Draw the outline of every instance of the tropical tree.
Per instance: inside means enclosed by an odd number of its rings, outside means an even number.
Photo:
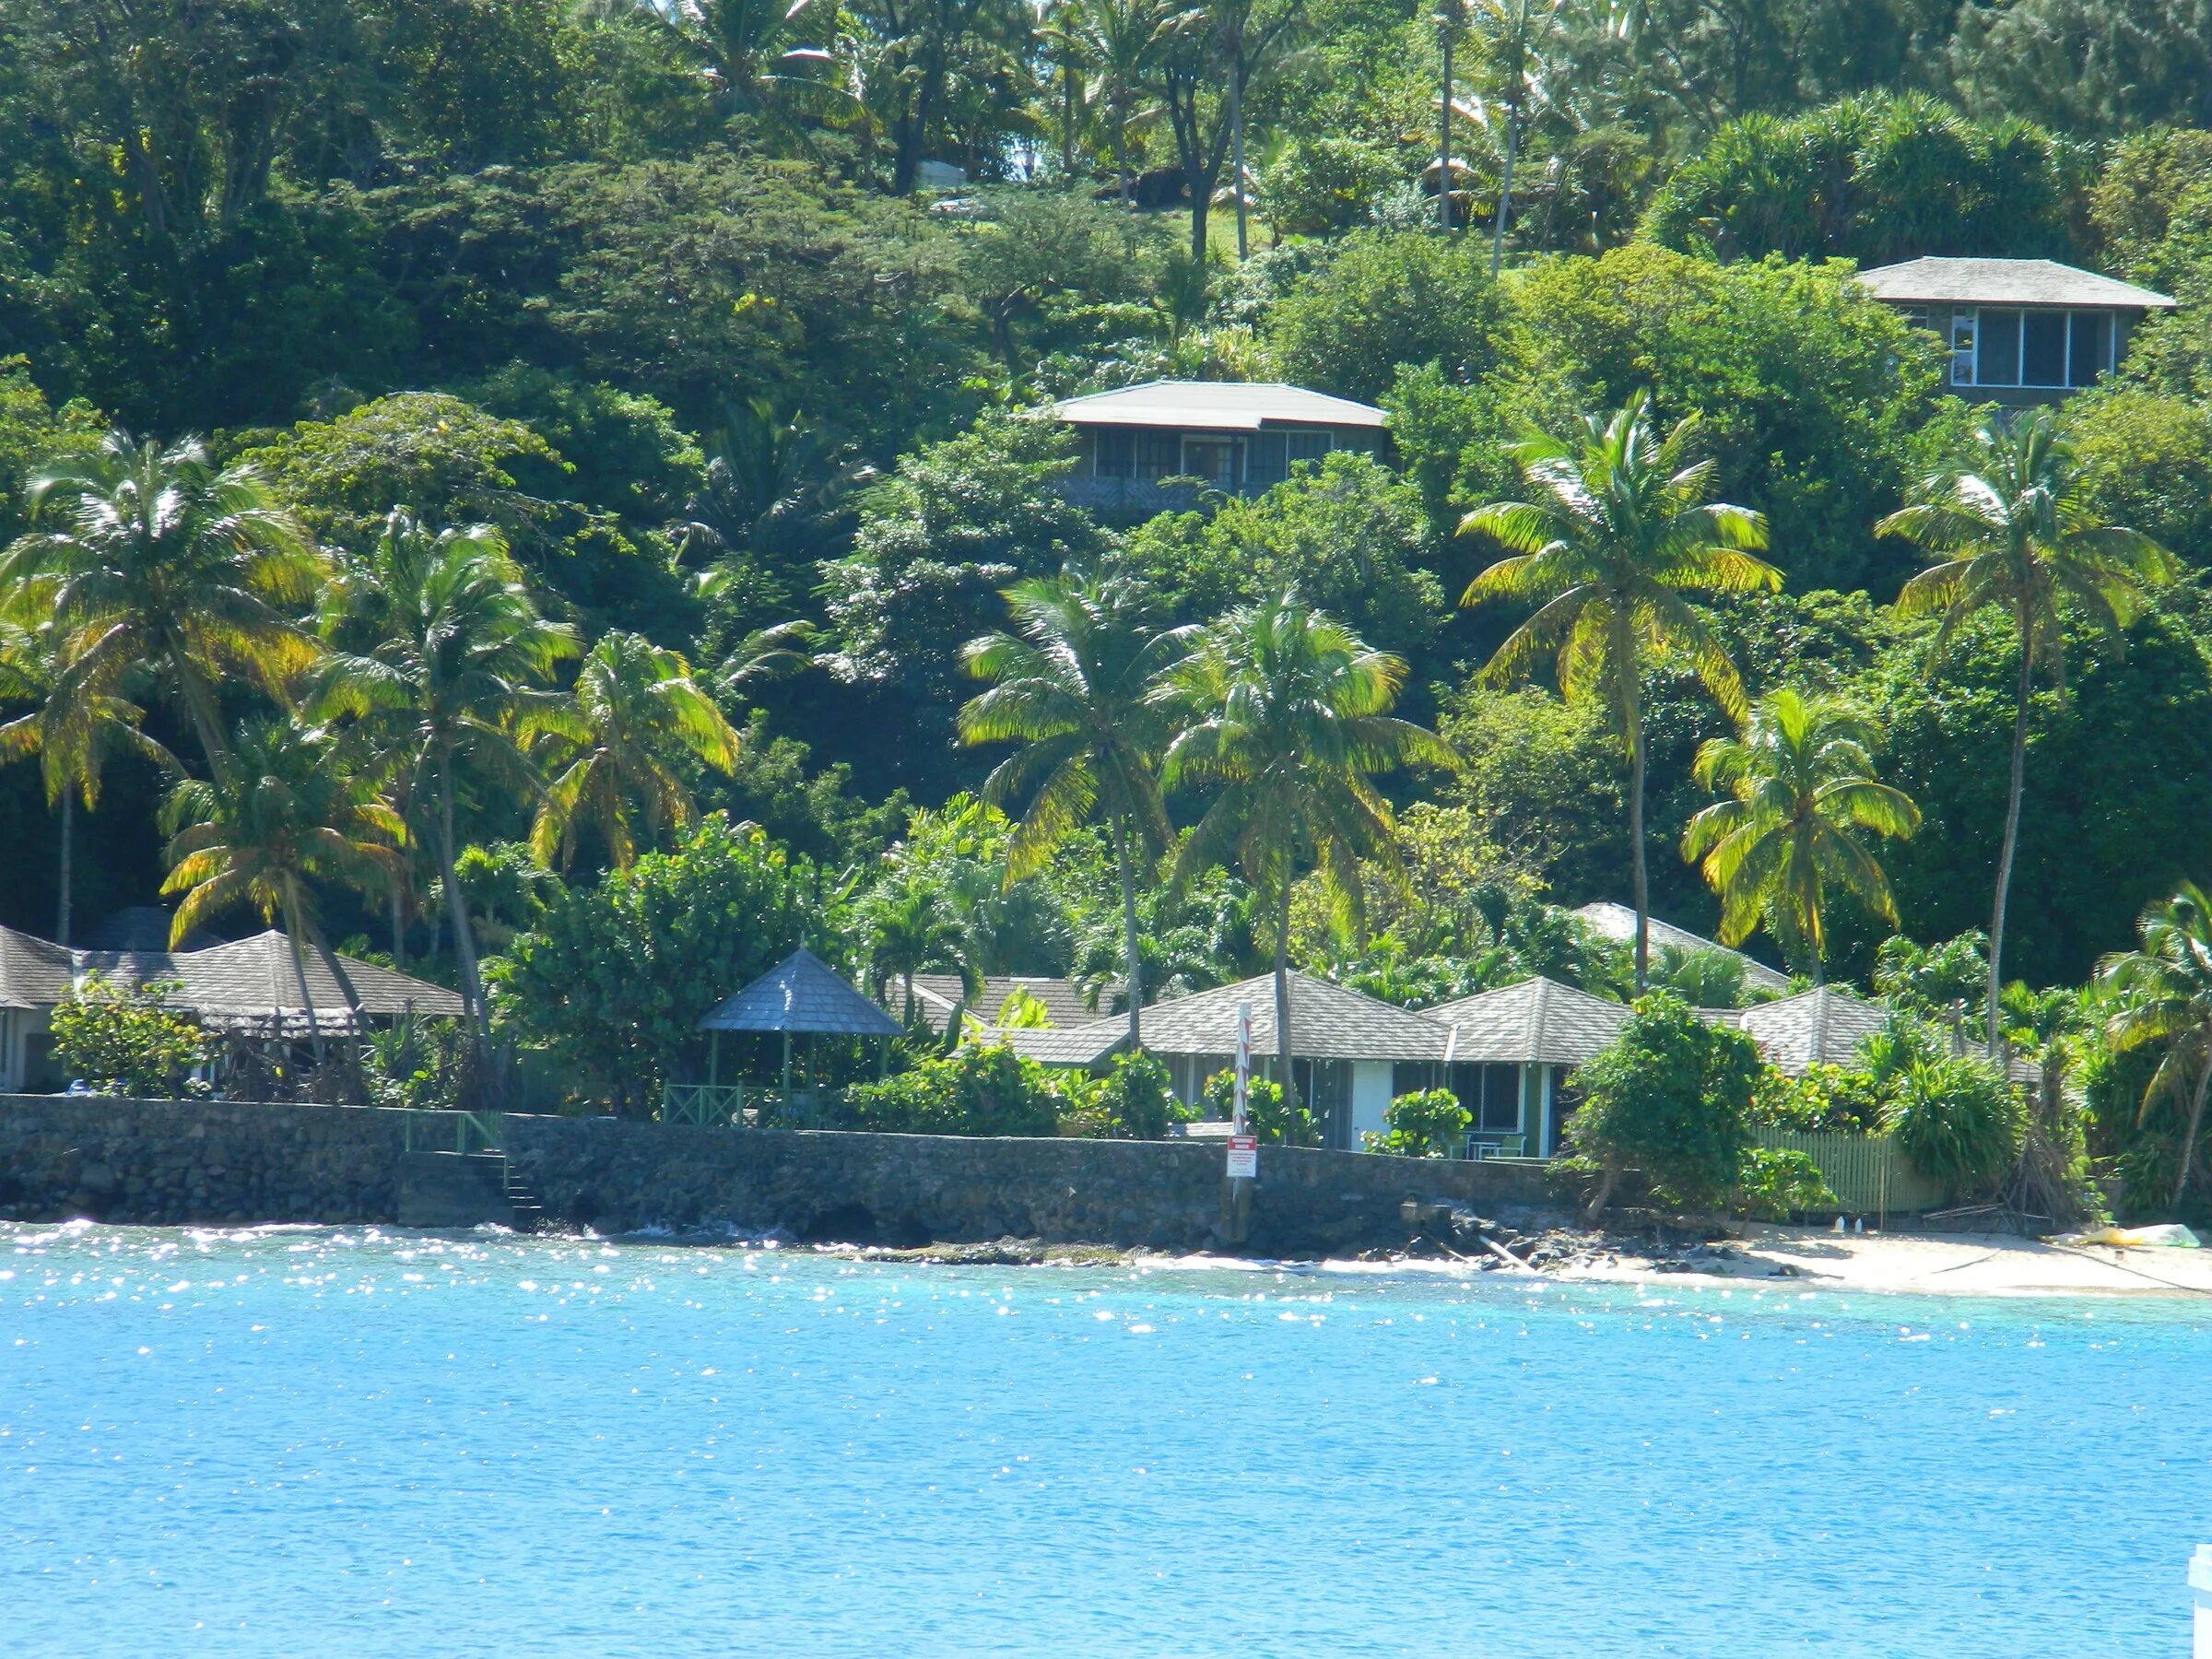
[[[2109,956],[2099,964],[2099,983],[2111,1000],[2103,1031],[2109,1046],[2119,1053],[2157,1046],[2161,1057],[2142,1099],[2144,1113],[2162,1092],[2181,1108],[2184,1125],[2171,1203],[2178,1208],[2189,1190],[2212,1084],[2212,901],[2195,883],[2183,881],[2171,896],[2150,902],[2138,919],[2139,947]]]
[[[141,729],[144,710],[115,692],[84,693],[74,699],[66,692],[56,629],[52,621],[31,628],[0,619],[0,699],[33,701],[39,706],[0,725],[0,763],[38,756],[47,803],[60,809],[56,942],[68,946],[72,930],[74,814],[80,802],[88,812],[97,809],[106,764],[119,753],[133,754],[176,773],[182,770],[164,746]]]
[[[626,869],[636,855],[639,806],[649,840],[657,840],[665,827],[688,828],[697,809],[676,767],[685,756],[727,773],[736,763],[739,738],[711,695],[693,679],[686,659],[633,633],[611,631],[585,655],[570,701],[544,712],[536,758],[551,776],[538,807],[530,836],[533,853],[544,865],[569,862],[578,824],[586,821],[597,831],[616,869]]]
[[[1453,750],[1432,732],[1390,715],[1406,672],[1403,660],[1373,650],[1344,625],[1311,608],[1291,589],[1270,600],[1235,608],[1198,634],[1154,696],[1187,723],[1168,748],[1162,770],[1166,784],[1211,790],[1209,806],[1180,847],[1172,877],[1178,891],[1202,870],[1232,862],[1270,903],[1274,924],[1273,971],[1277,1057],[1285,1088],[1295,1100],[1294,1046],[1288,978],[1291,888],[1301,868],[1317,869],[1330,918],[1342,931],[1358,933],[1364,923],[1360,859],[1389,865],[1395,857],[1393,811],[1372,783],[1373,775],[1406,763],[1456,764]]]
[[[1983,608],[2000,608],[2011,623],[2019,649],[2006,812],[1994,897],[1988,960],[1987,1042],[1993,1053],[1999,1043],[2003,951],[2008,899],[2023,806],[2025,753],[2031,697],[2039,671],[2064,688],[2066,607],[2075,608],[2103,630],[2117,636],[2139,611],[2148,589],[2171,581],[2177,568],[2171,555],[2142,532],[2100,522],[2088,501],[2082,475],[2050,411],[2037,409],[2008,422],[1986,421],[1977,429],[1967,464],[1931,475],[1914,486],[1908,505],[1879,522],[1877,535],[1904,537],[1924,549],[1933,562],[1905,583],[1894,606],[1900,617],[1940,618],[1929,650],[1930,667],[1938,662],[1961,627]]]
[[[1103,814],[1112,837],[1123,910],[1124,969],[1132,1053],[1139,1047],[1143,991],[1136,909],[1136,878],[1139,857],[1149,870],[1165,849],[1170,832],[1155,770],[1172,731],[1169,712],[1151,694],[1182,649],[1184,635],[1154,627],[1148,592],[1132,578],[1089,576],[1072,567],[1056,578],[1027,581],[1005,592],[1020,634],[997,633],[971,641],[962,656],[969,673],[996,684],[962,707],[959,728],[964,743],[1018,742],[1025,746],[998,764],[984,785],[984,800],[1003,808],[1009,799],[1026,797],[1030,803],[1007,843],[1006,884],[1042,871],[1064,837],[1096,813]]]
[[[1062,24],[1074,35],[1082,64],[1090,73],[1089,96],[1104,105],[1116,172],[1120,205],[1124,214],[1132,208],[1132,174],[1128,145],[1133,131],[1157,112],[1152,88],[1164,52],[1189,18],[1168,0],[1090,0]]]
[[[864,909],[862,918],[870,980],[879,999],[895,979],[905,994],[902,1018],[911,1027],[916,1017],[914,975],[935,969],[958,973],[962,983],[962,1006],[982,994],[982,976],[975,965],[971,943],[953,904],[940,888],[924,879],[911,879],[876,893]],[[946,1027],[948,1045],[959,1036],[960,1010],[957,1010]]]
[[[1502,159],[1499,203],[1493,225],[1490,273],[1494,278],[1499,273],[1509,222],[1519,141],[1530,101],[1540,95],[1545,55],[1564,0],[1474,0],[1467,13],[1472,29],[1485,43],[1490,76],[1499,88]]]
[[[818,112],[834,100],[851,101],[851,96],[827,72],[837,63],[833,53],[816,41],[836,28],[835,7],[812,0],[677,0],[671,4],[641,0],[638,13],[667,34],[710,84],[718,113],[755,115],[804,142],[799,116]]]
[[[1876,779],[1872,754],[1880,735],[1873,719],[1853,707],[1782,688],[1758,701],[1743,735],[1710,739],[1699,752],[1694,773],[1701,786],[1730,795],[1692,818],[1681,842],[1684,859],[1700,862],[1707,883],[1723,902],[1720,942],[1737,946],[1764,920],[1791,960],[1808,963],[1817,984],[1824,980],[1829,891],[1837,888],[1893,926],[1898,919],[1889,884],[1865,837],[1910,837],[1921,824],[1919,809],[1902,792]]]
[[[271,924],[282,917],[312,1048],[320,1060],[323,1041],[305,973],[303,948],[311,944],[320,954],[359,1024],[359,1006],[349,979],[321,931],[318,887],[326,883],[367,893],[382,888],[406,839],[405,822],[376,796],[372,782],[345,766],[346,753],[327,729],[268,717],[241,727],[228,762],[208,781],[186,779],[172,791],[161,813],[171,869],[160,891],[183,895],[171,922],[172,944],[237,903],[249,905]]]
[[[0,558],[0,593],[47,582],[57,635],[57,692],[68,706],[89,710],[113,696],[140,665],[150,665],[176,688],[211,769],[221,771],[228,748],[217,687],[232,677],[276,695],[317,656],[315,641],[281,608],[311,601],[327,571],[326,559],[295,519],[276,505],[262,477],[248,466],[215,468],[202,441],[189,438],[167,448],[116,429],[88,456],[64,461],[33,475],[27,488],[34,521],[51,526],[19,537]]]
[[[481,1039],[488,1030],[475,935],[457,868],[456,797],[463,782],[476,777],[526,799],[535,785],[524,746],[547,729],[560,700],[547,686],[557,665],[581,649],[572,628],[543,618],[500,532],[487,524],[435,532],[395,508],[367,556],[345,561],[324,597],[322,629],[335,650],[319,673],[312,707],[320,717],[349,716],[391,782],[397,803],[420,802],[429,823],[464,991]]]
[[[1488,535],[1511,554],[1482,571],[1462,596],[1465,606],[1500,598],[1535,603],[1539,608],[1507,638],[1480,673],[1493,685],[1522,677],[1546,653],[1552,653],[1559,689],[1569,700],[1592,700],[1604,708],[1628,750],[1636,990],[1641,995],[1649,978],[1649,900],[1644,832],[1645,762],[1641,677],[1648,663],[1666,653],[1685,657],[1730,719],[1742,720],[1747,700],[1735,669],[1701,613],[1683,600],[1684,592],[1740,593],[1778,588],[1782,573],[1754,554],[1766,546],[1766,519],[1757,511],[1711,500],[1714,464],[1690,458],[1699,429],[1696,416],[1677,423],[1663,441],[1653,435],[1646,394],[1639,394],[1611,417],[1584,416],[1582,433],[1569,440],[1538,433],[1509,448],[1538,500],[1493,504],[1466,514],[1460,531]]]

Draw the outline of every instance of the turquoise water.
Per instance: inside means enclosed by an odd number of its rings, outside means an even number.
[[[2181,1655],[2187,1646],[2184,1559],[2212,1531],[2212,1444],[2204,1433],[2212,1313],[2203,1301],[1953,1302],[1779,1290],[1678,1292],[1385,1275],[916,1267],[737,1250],[305,1230],[225,1233],[0,1226],[0,1651],[29,1655]]]

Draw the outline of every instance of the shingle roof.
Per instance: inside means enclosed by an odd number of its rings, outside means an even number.
[[[988,1023],[994,1021],[1017,991],[1025,992],[1043,1005],[1053,1028],[1072,1028],[1100,1019],[1101,1011],[1088,1005],[1082,991],[1073,981],[1063,977],[1028,976],[985,976],[982,994],[968,1005],[968,1013]],[[961,982],[956,974],[916,974],[913,981],[918,1013],[932,1030],[942,1033],[955,1006],[961,998]],[[895,980],[886,986],[886,997],[894,1010],[902,1003],[903,985]],[[1111,998],[1111,988],[1100,1000]]]
[[[1742,1010],[1737,1025],[1756,1040],[1771,1065],[1791,1076],[1802,1076],[1816,1064],[1849,1065],[1854,1060],[1860,1041],[1884,1027],[1888,1016],[1882,1007],[1835,987],[1823,987]]]
[[[1265,425],[1382,429],[1386,423],[1385,412],[1374,406],[1283,383],[1177,381],[1164,380],[1062,400],[1048,406],[1051,416],[1068,424],[1145,427],[1212,430],[1258,430]]]
[[[1123,1046],[1128,1034],[1125,1018],[1119,1017],[1070,1029],[1019,1029],[993,1034],[991,1041],[1004,1041],[1016,1054],[1046,1065],[1097,1067]]]
[[[700,1018],[697,1029],[710,1030],[899,1036],[903,1028],[803,947],[777,966]]]
[[[1739,959],[1745,965],[1745,983],[1750,987],[1778,991],[1788,989],[1789,977],[1745,954],[1653,917],[1648,920],[1648,936],[1653,948],[1669,944],[1687,952],[1710,951]],[[1636,914],[1631,908],[1611,901],[1596,901],[1579,907],[1572,913],[1601,935],[1618,941],[1633,942]]]
[[[1577,1065],[1595,1055],[1612,1041],[1631,1014],[1628,1006],[1540,976],[1425,1010],[1423,1018],[1456,1030],[1450,1048],[1453,1061]]]
[[[0,927],[0,1006],[27,1009],[53,1006],[62,1000],[73,981],[71,953],[62,946],[16,930]]]
[[[1288,976],[1293,1052],[1300,1058],[1408,1061],[1441,1061],[1449,1033],[1423,1016],[1293,971]],[[1241,982],[1146,1006],[1141,1024],[1144,1048],[1157,1053],[1220,1055],[1235,1052],[1238,1005],[1248,1002],[1252,1006],[1253,1054],[1276,1053],[1273,976],[1264,975]],[[1125,1029],[1125,1020],[1118,1018],[1109,1023]]]
[[[1857,279],[1878,300],[1895,303],[1957,303],[2161,310],[2175,306],[2170,296],[2078,268],[2042,259],[1925,257],[1859,272]]]
[[[116,982],[132,986],[164,981],[182,984],[171,1003],[216,1026],[273,1019],[304,1020],[305,1013],[288,939],[281,931],[270,930],[246,940],[187,951],[80,951],[72,953],[76,975],[97,972]],[[413,976],[336,954],[336,959],[364,1016],[461,1017],[466,1009],[458,994]],[[302,953],[309,996],[318,1026],[332,1030],[348,1030],[352,1019],[348,998],[319,952],[311,949]]]

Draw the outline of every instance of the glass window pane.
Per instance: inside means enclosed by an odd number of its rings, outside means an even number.
[[[1288,475],[1286,434],[1264,431],[1256,434],[1252,453],[1252,481],[1254,486],[1263,487],[1284,481]]]
[[[1293,465],[1301,462],[1316,462],[1328,453],[1331,446],[1330,433],[1325,432],[1298,431],[1287,434],[1288,461]]]
[[[1985,385],[2012,385],[2019,383],[2019,335],[2020,314],[2018,311],[1983,309],[1980,312],[1978,350],[1978,383]]]
[[[2110,366],[2112,319],[2108,312],[2078,312],[2070,315],[2071,347],[2068,383],[2075,386],[2086,386],[2093,383]]]
[[[1096,434],[1096,474],[1103,477],[1124,478],[1130,476],[1134,452],[1132,435],[1126,429],[1100,429]]]
[[[2022,384],[2039,386],[2063,386],[2066,382],[2065,362],[2067,314],[2052,311],[2031,311],[2024,313],[2020,378]]]
[[[1171,475],[1178,468],[1180,444],[1179,436],[1173,432],[1147,431],[1136,433],[1136,476],[1142,478],[1156,479]]]

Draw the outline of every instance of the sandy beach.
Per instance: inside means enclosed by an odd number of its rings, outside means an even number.
[[[2212,1250],[2075,1247],[2014,1238],[1878,1234],[1840,1236],[1816,1230],[1760,1225],[1747,1229],[1739,1240],[1690,1265],[1659,1265],[1625,1248],[1606,1258],[1559,1267],[1547,1277],[1660,1283],[1796,1278],[1810,1286],[1873,1292],[1938,1294],[1947,1296],[2156,1295],[2212,1297]]]

